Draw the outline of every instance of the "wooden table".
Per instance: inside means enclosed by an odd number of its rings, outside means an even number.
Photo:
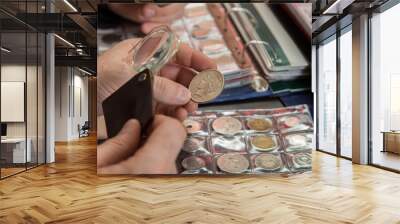
[[[400,154],[400,131],[384,131],[380,133],[383,133],[383,152],[390,152],[398,154]]]

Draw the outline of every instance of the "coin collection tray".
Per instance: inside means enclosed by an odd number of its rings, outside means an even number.
[[[189,133],[177,160],[177,166],[180,174],[209,174],[213,175],[228,174],[287,174],[304,172],[311,170],[312,155],[313,123],[307,105],[300,105],[284,108],[226,111],[198,111],[190,115],[183,123]]]

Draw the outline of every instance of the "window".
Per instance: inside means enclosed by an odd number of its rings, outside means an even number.
[[[318,149],[324,151],[336,154],[337,133],[336,122],[336,75],[336,39],[334,35],[331,40],[319,45],[318,52],[318,79],[318,103],[318,130],[317,135]]]
[[[340,154],[345,157],[352,158],[352,31],[350,26],[344,32],[340,37],[340,101]]]
[[[383,140],[384,136],[383,132],[389,132],[393,130],[400,130],[400,102],[399,98],[400,92],[400,66],[398,54],[400,51],[400,33],[396,28],[400,19],[400,3],[381,13],[373,15],[371,22],[371,41],[372,39],[371,48],[371,64],[372,68],[371,73],[371,93],[370,102],[371,106],[370,117],[371,123],[370,127],[371,139],[372,143],[371,147],[371,163],[377,165],[397,170],[400,170],[400,155],[392,152],[386,151]],[[400,141],[398,141],[395,148],[400,148]],[[400,153],[399,149],[397,153]]]

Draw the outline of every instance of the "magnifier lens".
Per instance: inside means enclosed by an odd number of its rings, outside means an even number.
[[[147,68],[151,70],[153,74],[157,74],[161,67],[165,65],[172,57],[177,51],[179,46],[179,42],[174,33],[166,26],[162,26],[157,28],[156,28],[150,33],[137,45],[135,47],[133,55],[133,66],[136,71],[140,72]]]

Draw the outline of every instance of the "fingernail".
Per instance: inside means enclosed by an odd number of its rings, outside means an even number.
[[[177,94],[177,98],[180,102],[184,103],[187,103],[190,99],[191,98],[191,94],[189,90],[185,88],[181,88],[179,91],[178,96]]]
[[[153,17],[155,14],[155,10],[150,8],[148,9],[146,9],[145,12],[145,17],[150,18],[148,17]]]

